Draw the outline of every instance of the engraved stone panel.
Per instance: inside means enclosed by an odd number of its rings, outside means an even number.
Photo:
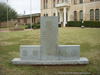
[[[72,60],[76,59],[80,59],[80,45],[60,45],[59,48],[59,52],[60,60],[63,59],[68,59],[66,60],[72,59],[70,60],[74,59]]]
[[[58,48],[57,42],[58,38],[57,40],[58,34],[58,17],[41,17],[41,48],[40,46],[41,51],[42,55],[41,53],[42,59],[44,59],[48,60],[46,59],[50,60],[51,58],[51,60],[56,59],[58,59],[57,55],[58,57],[58,52],[57,48]]]
[[[20,48],[20,53],[21,51],[20,55],[22,60],[27,60],[40,59],[40,46],[37,46],[33,45],[35,46],[31,45],[21,45]]]

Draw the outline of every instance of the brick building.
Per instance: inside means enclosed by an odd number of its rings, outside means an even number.
[[[36,13],[38,14],[27,15],[19,16],[17,19],[17,23],[20,24],[30,24],[32,20],[32,24],[35,24],[40,23],[40,13]]]
[[[100,0],[41,0],[41,16],[57,16],[59,17],[59,21],[60,25],[62,22],[63,26],[66,26],[67,22],[70,21],[81,21],[79,20],[84,21],[100,21]]]

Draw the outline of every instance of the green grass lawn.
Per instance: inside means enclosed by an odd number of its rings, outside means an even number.
[[[17,66],[12,64],[11,61],[13,58],[18,57],[19,57],[19,46],[22,45],[39,45],[40,43],[40,30],[21,31],[9,32],[0,32],[0,75],[58,75],[59,72],[89,72],[93,74],[93,75],[97,75],[94,73],[99,73],[100,75],[100,28],[87,28],[83,29],[79,28],[60,28],[59,31],[59,35],[58,40],[59,38],[59,44],[66,45],[80,45],[81,47],[81,56],[83,57],[87,57],[89,60],[90,64],[88,65],[80,65],[74,66],[70,65],[62,66]],[[63,73],[62,75],[64,75]]]

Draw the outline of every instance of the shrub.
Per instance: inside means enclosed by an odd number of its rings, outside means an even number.
[[[69,21],[67,25],[67,26],[74,27],[80,27],[82,25],[81,21]]]
[[[31,27],[31,25],[30,24],[26,24],[25,30],[26,29],[30,29]]]
[[[40,24],[35,24],[31,27],[34,29],[39,29],[40,28]]]
[[[98,21],[85,21],[84,24],[85,27],[100,27],[100,22]]]
[[[98,21],[84,21],[84,23],[83,23],[80,21],[69,21],[67,25],[67,26],[74,27],[79,27],[83,26],[88,27],[100,27],[100,22]]]
[[[32,27],[34,29],[39,29],[40,28],[40,24],[33,24]],[[31,25],[29,24],[27,24],[26,29],[30,29],[31,27]]]

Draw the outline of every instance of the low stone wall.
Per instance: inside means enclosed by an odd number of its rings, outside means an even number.
[[[8,25],[7,26],[7,22],[1,22],[0,24],[0,28],[5,28],[10,27],[14,27],[16,23],[16,21],[8,21]]]

